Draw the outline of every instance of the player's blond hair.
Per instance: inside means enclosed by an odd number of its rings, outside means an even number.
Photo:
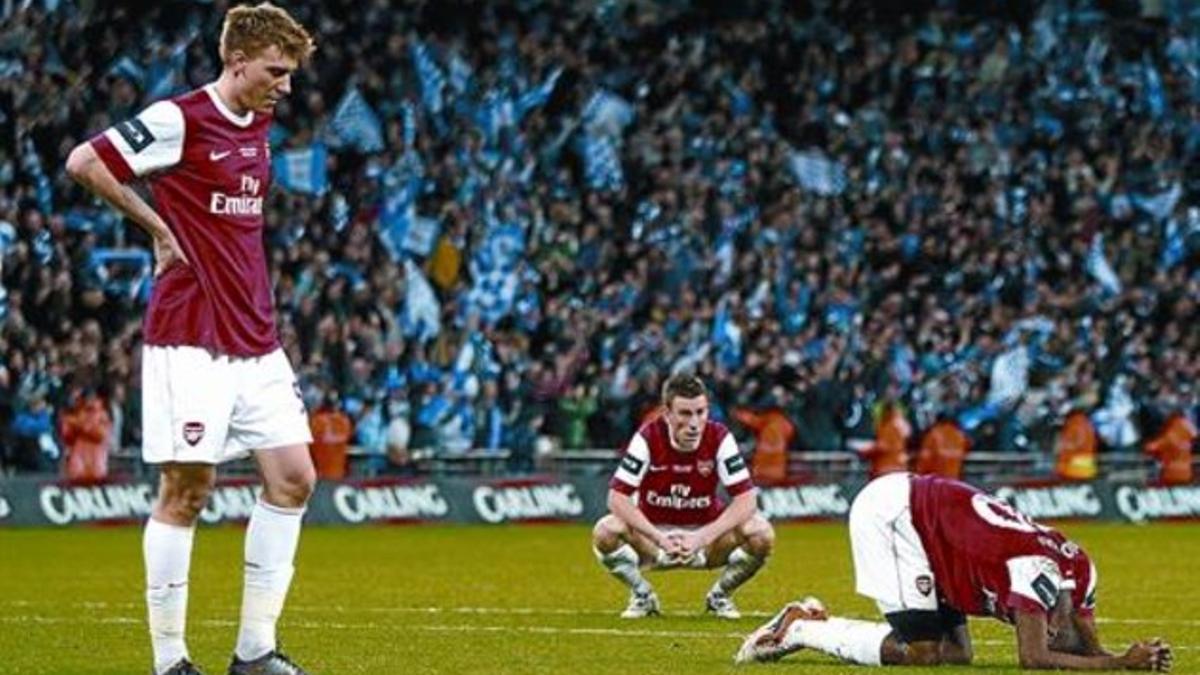
[[[262,2],[254,6],[244,5],[232,8],[226,14],[220,38],[220,55],[223,62],[228,63],[234,51],[241,51],[251,59],[273,46],[278,47],[284,56],[293,59],[300,64],[307,61],[315,49],[315,43],[308,31],[302,26],[285,10],[269,2]]]

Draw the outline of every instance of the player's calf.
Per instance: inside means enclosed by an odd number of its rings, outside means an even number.
[[[593,530],[593,551],[598,561],[607,572],[631,590],[628,606],[621,614],[621,618],[640,618],[660,614],[660,603],[652,587],[640,571],[643,559],[659,562],[662,555],[646,554],[640,549],[651,548],[658,554],[662,551],[637,535],[620,519],[610,513],[599,520]]]
[[[766,519],[756,515],[735,534],[733,540],[740,543],[725,556],[725,567],[706,597],[706,609],[719,617],[735,619],[741,616],[730,596],[739,588],[759,572],[773,549],[774,541],[774,530]]]

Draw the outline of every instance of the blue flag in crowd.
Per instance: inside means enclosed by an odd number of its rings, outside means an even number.
[[[725,369],[732,370],[740,367],[742,360],[742,331],[730,315],[727,298],[722,298],[714,316],[711,332],[711,341],[717,351],[716,357],[720,366]]]
[[[445,78],[435,61],[427,45],[420,41],[413,41],[410,51],[421,87],[422,99],[425,106],[431,113],[438,114],[443,110],[443,89],[446,83]]]
[[[1169,188],[1155,195],[1149,196],[1134,194],[1130,197],[1133,205],[1149,214],[1157,221],[1166,220],[1174,211],[1176,206],[1183,195],[1182,185],[1175,183]]]
[[[1144,93],[1147,107],[1152,117],[1157,119],[1162,117],[1166,109],[1166,101],[1160,74],[1148,55],[1143,57]]]
[[[1085,262],[1088,273],[1099,283],[1106,293],[1113,295],[1121,294],[1122,288],[1122,283],[1104,254],[1103,234],[1097,234],[1093,238],[1088,250]]]
[[[1102,83],[1102,64],[1108,52],[1108,45],[1100,35],[1094,35],[1089,43],[1084,57],[1085,65],[1085,70],[1088,76],[1090,82],[1093,87],[1099,87]]]
[[[186,58],[190,40],[174,45],[165,56],[151,63],[146,72],[147,97],[151,99],[160,99],[169,97],[181,91],[186,85]]]
[[[382,125],[377,115],[356,87],[351,85],[340,100],[330,121],[330,126],[337,142],[343,145],[352,145],[362,152],[377,152],[384,149],[384,139]]]
[[[399,188],[386,195],[381,205],[379,217],[379,238],[394,261],[402,259],[409,228],[416,217],[416,181],[407,181],[401,184]]]
[[[623,169],[613,140],[607,136],[598,136],[586,133],[581,136],[580,149],[584,164],[586,184],[593,190],[618,190],[622,188],[624,183]]]
[[[471,86],[473,74],[471,67],[461,55],[456,52],[451,54],[448,67],[449,73],[448,84],[460,95],[467,93]]]
[[[415,106],[410,102],[406,100],[401,106],[401,113],[403,129],[403,137],[406,148],[413,148],[416,138],[417,126]]]
[[[1186,238],[1188,234],[1187,228],[1177,219],[1172,219],[1167,222],[1165,227],[1163,248],[1160,255],[1160,264],[1164,269],[1169,269],[1184,260],[1187,255],[1187,248]]]
[[[416,264],[406,258],[404,262],[405,272],[405,297],[400,319],[401,326],[406,336],[413,337],[424,342],[437,336],[440,332],[440,304],[430,283]]]
[[[323,143],[315,143],[310,146],[278,153],[272,158],[272,169],[275,181],[283,188],[289,191],[322,196],[327,190],[329,185],[326,167],[327,151]]]
[[[108,74],[112,76],[124,78],[141,86],[145,84],[145,70],[130,57],[126,55],[119,58],[109,69]]]
[[[498,141],[501,129],[509,125],[513,122],[514,107],[511,98],[504,92],[498,89],[490,89],[484,95],[482,100],[475,110],[474,116],[477,125],[487,138],[489,145],[494,144]]]
[[[408,226],[404,234],[402,248],[407,252],[424,257],[430,254],[440,232],[440,223],[437,219],[421,216],[416,216],[408,220]]]
[[[518,118],[522,117],[529,111],[545,104],[551,96],[558,80],[564,70],[561,66],[554,69],[541,84],[521,95],[516,104]]]
[[[88,260],[88,268],[100,281],[106,292],[147,301],[153,278],[153,258],[149,251],[142,249],[97,248],[93,250]]]
[[[826,157],[818,151],[794,152],[789,159],[789,166],[798,183],[807,190],[823,195],[832,195],[841,194],[847,186],[847,178],[845,169],[841,164]]]
[[[620,96],[608,90],[601,89],[596,91],[584,106],[581,115],[585,127],[589,133],[610,136],[620,136],[626,126],[631,123],[635,115],[633,106]]]

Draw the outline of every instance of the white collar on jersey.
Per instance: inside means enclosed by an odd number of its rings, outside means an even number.
[[[204,86],[204,89],[220,113],[228,120],[232,123],[240,127],[247,127],[254,121],[254,115],[253,111],[249,111],[243,115],[239,116],[232,112],[221,99],[215,88],[215,82]]]

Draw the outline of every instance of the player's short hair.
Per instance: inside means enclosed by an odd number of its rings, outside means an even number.
[[[663,384],[661,395],[662,405],[669,407],[673,399],[677,397],[688,398],[695,398],[701,396],[707,396],[707,390],[704,383],[698,376],[687,373],[681,373],[670,376]]]
[[[273,46],[278,47],[284,56],[294,59],[299,64],[306,62],[315,49],[315,43],[308,31],[302,26],[285,10],[269,2],[262,2],[254,6],[246,5],[234,7],[227,12],[220,37],[220,57],[226,64],[234,51],[241,51],[252,59]]]

